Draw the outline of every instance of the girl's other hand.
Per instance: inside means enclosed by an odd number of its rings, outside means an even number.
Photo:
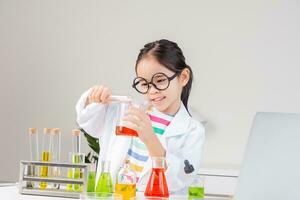
[[[104,104],[108,102],[108,100],[112,93],[111,89],[109,87],[102,85],[96,85],[94,86],[93,86],[86,101],[86,106],[92,103],[102,103]]]
[[[125,121],[130,121],[133,125],[133,129],[134,129],[138,132],[138,136],[147,147],[149,152],[151,156],[161,157],[165,157],[166,152],[164,148],[155,134],[152,126],[150,118],[146,112],[143,108],[138,108],[133,106],[129,108],[129,109],[126,116],[122,119]]]
[[[146,142],[152,139],[151,138],[155,135],[153,131],[152,125],[149,117],[146,112],[143,108],[139,108],[134,106],[131,106],[123,119],[123,120],[128,121],[132,124],[134,129],[137,131],[140,138],[144,143],[148,143]]]

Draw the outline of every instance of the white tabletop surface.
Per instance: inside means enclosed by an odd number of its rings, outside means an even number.
[[[27,195],[23,195],[19,194],[19,190],[17,185],[12,185],[14,186],[6,186],[0,187],[0,199],[7,200],[55,200],[70,200],[74,198],[68,198],[50,197],[45,196]],[[228,198],[216,198],[208,197],[204,199],[211,200],[228,200]],[[143,194],[141,193],[142,194],[137,194],[137,197]],[[172,195],[171,194],[170,199],[172,199]]]
[[[19,194],[19,191],[17,185],[13,185],[15,186],[8,186],[0,187],[0,199],[7,200],[55,200],[67,200],[72,198],[67,198],[49,197],[43,196],[27,195],[23,195]]]

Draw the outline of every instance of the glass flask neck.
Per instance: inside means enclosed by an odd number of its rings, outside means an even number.
[[[102,173],[105,172],[109,172],[110,170],[110,161],[102,161]]]
[[[166,161],[165,157],[151,157],[152,161],[152,168],[155,168],[166,169]]]

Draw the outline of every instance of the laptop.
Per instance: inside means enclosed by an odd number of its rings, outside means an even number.
[[[278,113],[258,113],[255,117],[252,126],[241,169],[239,178],[236,188],[234,200],[300,200],[300,114]]]

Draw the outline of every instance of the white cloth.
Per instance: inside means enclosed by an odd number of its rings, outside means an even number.
[[[166,159],[168,168],[165,173],[168,185],[169,191],[173,193],[181,191],[189,186],[191,179],[184,173],[184,160],[188,160],[193,165],[195,172],[199,172],[203,144],[205,137],[205,131],[203,125],[191,117],[182,103],[179,110],[175,115],[162,137],[159,138],[161,143],[166,151]],[[76,106],[77,118],[77,122],[81,128],[82,128],[93,137],[99,138],[100,151],[96,179],[97,181],[101,171],[101,160],[111,160],[110,170],[113,180],[115,180],[118,170],[122,164],[126,156],[131,143],[132,137],[116,136],[114,132],[116,123],[116,115],[118,104],[106,104],[92,103],[85,107],[85,103],[90,91],[89,89],[79,99]],[[142,172],[138,183],[137,184],[138,191],[144,191],[148,181],[151,171],[151,159],[148,159]]]

